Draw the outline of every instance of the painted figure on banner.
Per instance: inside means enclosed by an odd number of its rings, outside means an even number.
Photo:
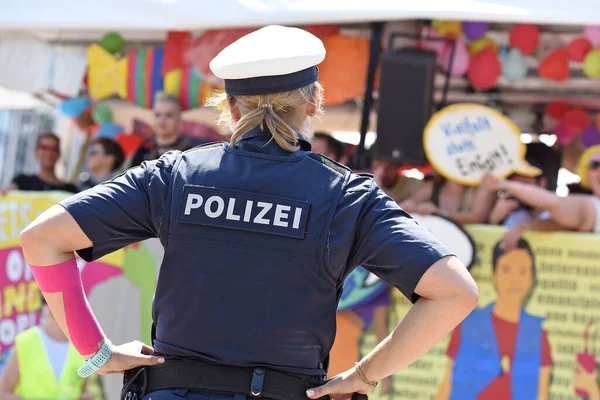
[[[498,297],[487,305],[474,311],[454,330],[446,353],[449,358],[445,376],[438,394],[438,399],[465,400],[515,400],[548,399],[552,361],[551,349],[547,333],[543,328],[544,318],[528,313],[525,309],[536,282],[536,273],[534,255],[529,243],[521,239],[515,248],[505,251],[500,242],[494,247],[492,280]]]

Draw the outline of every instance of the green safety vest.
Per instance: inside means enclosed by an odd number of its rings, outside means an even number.
[[[48,399],[77,400],[81,397],[84,380],[77,374],[77,370],[84,362],[82,357],[70,343],[68,353],[59,381],[57,382],[42,341],[41,335],[37,328],[30,328],[15,337],[15,347],[19,369],[19,380],[16,387],[15,394],[27,399]]]

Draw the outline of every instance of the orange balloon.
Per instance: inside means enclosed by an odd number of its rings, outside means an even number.
[[[325,89],[325,100],[328,105],[340,104],[356,98],[360,98],[364,96],[366,80],[368,70],[369,54],[369,48],[370,44],[368,39],[355,38],[343,35],[326,36],[323,40],[324,45],[327,52],[327,56],[323,62],[319,65],[319,79]]]

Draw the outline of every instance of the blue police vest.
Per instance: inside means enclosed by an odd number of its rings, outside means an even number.
[[[310,375],[321,375],[335,336],[335,318],[339,286],[322,265],[329,228],[336,208],[350,175],[350,171],[318,155],[302,150],[282,156],[245,151],[224,143],[217,143],[184,152],[174,166],[171,178],[171,191],[162,228],[165,248],[153,310],[156,331],[155,350],[159,352],[194,354],[226,365],[275,367],[281,370]]]
[[[492,381],[502,374],[501,359],[492,320],[492,312],[495,302],[483,308],[473,311],[463,322],[461,326],[461,338],[459,350],[455,360],[452,378],[452,387],[451,400],[476,400],[479,393],[490,385]],[[513,400],[529,400],[537,398],[539,379],[539,371],[541,363],[542,327],[543,318],[531,315],[522,310],[521,312],[514,356],[511,366],[511,391]]]

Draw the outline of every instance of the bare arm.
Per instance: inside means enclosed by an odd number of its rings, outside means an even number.
[[[505,196],[498,199],[495,204],[490,214],[489,218],[488,223],[494,225],[498,225],[502,223],[512,211],[514,211],[519,205],[519,203],[513,199],[509,199]]]
[[[362,359],[360,363],[362,370],[369,381],[379,381],[408,366],[425,354],[464,319],[476,306],[479,296],[476,284],[462,263],[455,256],[448,256],[439,260],[428,269],[420,280],[415,290],[421,297],[412,307],[390,335],[385,338],[376,348]],[[356,369],[352,369],[336,377],[323,386],[307,391],[308,397],[315,398],[328,394],[339,394],[332,399],[351,399],[345,394],[354,392],[365,393],[370,390],[357,375]]]
[[[476,191],[474,202],[471,210],[465,212],[461,211],[451,212],[447,213],[447,217],[461,224],[479,224],[486,223],[489,215],[495,203],[497,197],[495,193],[479,186]]]
[[[65,262],[73,259],[75,250],[91,247],[92,243],[69,213],[60,206],[56,204],[41,215],[21,233],[21,242],[26,259],[30,265],[41,266],[48,266]],[[120,372],[144,365],[153,365],[164,362],[163,358],[150,355],[154,349],[139,342],[132,342],[113,348],[113,353],[108,362],[100,369],[98,373],[109,373]],[[53,293],[43,293],[52,312],[65,335],[71,339],[66,317],[62,291]],[[81,354],[86,358],[94,354]],[[99,342],[98,347],[103,344]],[[95,319],[92,313],[91,317]]]
[[[478,299],[478,290],[476,284],[462,263],[454,256],[443,258],[435,263],[422,277],[415,291],[421,297],[408,312],[391,334],[363,359],[362,364],[366,375],[372,380],[380,380],[411,364],[426,353],[436,344],[456,327],[476,306]],[[437,322],[432,325],[431,321]]]
[[[596,217],[593,205],[587,196],[579,195],[571,195],[567,197],[561,197],[550,191],[536,186],[508,180],[498,180],[490,175],[486,175],[481,184],[492,190],[504,190],[520,201],[533,207],[548,211],[557,223],[569,229],[584,231],[591,231]]]
[[[13,349],[9,357],[6,362],[2,375],[0,378],[0,400],[23,400],[23,398],[13,393],[19,380],[19,370],[17,358],[16,349]]]
[[[374,312],[373,323],[374,332],[378,343],[385,339],[389,332],[387,324],[388,319],[387,317],[389,308],[386,306],[381,306],[376,308]],[[388,394],[391,387],[391,381],[389,377],[384,379],[381,383],[382,391],[383,394]]]
[[[74,250],[91,247],[92,243],[68,212],[56,204],[42,214],[21,233],[21,244],[28,264],[38,266],[49,266],[62,263],[74,259]],[[65,311],[62,292],[43,293],[52,312],[65,335],[70,338],[65,315]]]

